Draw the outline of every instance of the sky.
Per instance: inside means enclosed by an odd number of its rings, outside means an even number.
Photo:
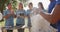
[[[38,2],[42,2],[45,9],[47,9],[50,2],[49,0],[31,0],[28,2],[32,2],[34,7],[38,7],[37,4],[38,6]]]

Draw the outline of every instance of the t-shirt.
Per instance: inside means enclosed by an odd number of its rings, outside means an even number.
[[[19,24],[24,25],[25,23],[24,18],[20,17],[17,16],[19,15],[23,15],[21,14],[25,15],[26,15],[26,14],[25,10],[17,10],[16,13],[17,18],[16,23],[17,24]]]
[[[56,4],[56,0],[52,0],[54,1],[50,2],[48,9],[48,13],[51,13]]]
[[[12,21],[14,21],[14,17],[12,15],[7,18],[9,19],[5,19],[5,25],[8,29],[9,26],[14,26],[14,22]],[[8,9],[3,12],[4,16],[5,16],[11,13]]]
[[[26,14],[28,17],[28,26],[31,27],[31,19],[30,18],[31,10],[27,10]]]

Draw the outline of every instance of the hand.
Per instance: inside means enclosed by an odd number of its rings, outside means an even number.
[[[25,25],[20,28],[26,28],[28,26]]]
[[[11,15],[14,15],[14,10],[12,8],[10,12],[11,12]]]
[[[14,15],[14,11],[11,11],[11,14]]]

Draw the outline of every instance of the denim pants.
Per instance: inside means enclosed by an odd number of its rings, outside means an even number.
[[[24,32],[24,29],[18,29],[18,32]],[[18,26],[22,27],[23,25],[20,24],[16,24],[16,26]]]

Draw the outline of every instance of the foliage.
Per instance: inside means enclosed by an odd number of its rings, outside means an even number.
[[[3,10],[5,10],[6,9],[6,5],[11,2],[12,4],[13,9],[15,10],[17,5],[17,1],[15,0],[0,0],[0,10],[3,14]],[[19,1],[24,3],[24,6],[26,6],[26,2],[29,0],[19,0]]]

